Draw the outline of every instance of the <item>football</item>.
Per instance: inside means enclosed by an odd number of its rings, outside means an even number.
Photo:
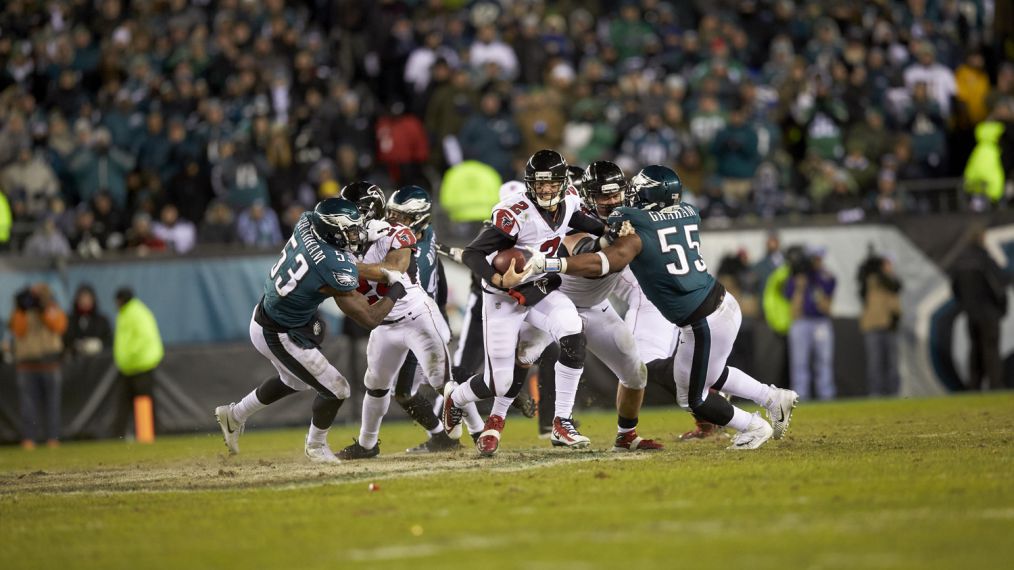
[[[512,259],[516,259],[514,271],[520,272],[527,260],[524,251],[518,248],[510,248],[500,251],[493,259],[492,266],[498,273],[503,274],[508,270]]]

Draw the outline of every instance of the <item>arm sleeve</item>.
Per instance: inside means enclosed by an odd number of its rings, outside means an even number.
[[[605,232],[606,227],[603,222],[580,211],[576,211],[572,216],[569,224],[572,232],[576,231],[589,233],[598,236],[602,236]]]
[[[516,242],[516,238],[507,235],[495,227],[486,227],[479,234],[465,249],[462,255],[462,261],[470,270],[488,283],[492,284],[492,278],[496,273],[486,260],[486,256],[494,252],[513,247]]]
[[[437,279],[438,279],[436,296],[435,300],[442,313],[446,312],[445,308],[448,300],[448,290],[444,267],[442,262],[438,257],[437,262]]]

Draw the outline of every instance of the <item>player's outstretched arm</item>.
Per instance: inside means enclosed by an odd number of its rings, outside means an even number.
[[[389,251],[382,262],[378,263],[357,263],[357,268],[360,277],[369,281],[382,282],[386,282],[397,281],[398,279],[389,280],[388,276],[393,272],[403,273],[407,271],[411,260],[412,250],[408,248],[402,248]]]
[[[598,277],[621,271],[641,252],[642,244],[639,235],[631,234],[617,238],[612,244],[597,252],[591,253],[584,253],[566,258],[547,258],[535,252],[526,265],[526,270],[530,270],[535,273],[551,273],[555,272],[584,277]]]
[[[390,287],[384,298],[370,306],[365,296],[356,291],[348,291],[342,292],[332,291],[332,296],[341,311],[355,322],[366,329],[371,330],[379,326],[391,311],[398,299],[405,295],[405,287],[399,281]]]

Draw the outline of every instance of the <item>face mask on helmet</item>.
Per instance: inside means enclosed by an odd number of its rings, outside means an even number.
[[[526,184],[529,196],[539,206],[543,208],[550,208],[558,205],[563,199],[567,184],[567,178],[554,178],[550,172],[536,172],[534,180],[526,180]]]
[[[357,252],[366,244],[366,234],[363,219],[355,205],[350,202],[338,199],[340,203],[337,205],[329,200],[323,202],[316,207],[312,215],[311,224],[313,234],[320,240],[337,248],[351,250]]]
[[[626,195],[626,187],[617,183],[609,183],[601,186],[597,192],[588,192],[588,204],[598,217],[605,219],[618,207],[625,205]]]

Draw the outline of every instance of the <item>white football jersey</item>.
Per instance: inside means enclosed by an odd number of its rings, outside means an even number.
[[[606,300],[616,287],[622,273],[613,273],[599,278],[590,278],[561,274],[562,282],[559,290],[572,300],[577,308],[590,308]]]
[[[571,187],[566,191],[564,200],[558,205],[562,210],[557,224],[551,225],[532,201],[524,194],[510,196],[496,205],[492,212],[492,224],[503,233],[516,239],[516,247],[524,249],[528,248],[542,253],[548,257],[555,256],[570,228],[570,220],[574,213],[581,210],[581,201],[575,189]],[[487,262],[491,262],[498,252],[493,252],[487,256]],[[527,281],[533,280],[540,275],[533,275]]]
[[[410,228],[397,224],[393,224],[386,234],[370,244],[359,260],[363,263],[382,263],[390,251],[414,247],[416,243],[415,235]],[[406,285],[406,295],[397,301],[395,306],[386,318],[388,320],[396,320],[419,305],[425,303],[426,293],[418,284]],[[387,284],[360,278],[359,286],[357,290],[365,296],[371,305],[379,301],[388,291]]]

